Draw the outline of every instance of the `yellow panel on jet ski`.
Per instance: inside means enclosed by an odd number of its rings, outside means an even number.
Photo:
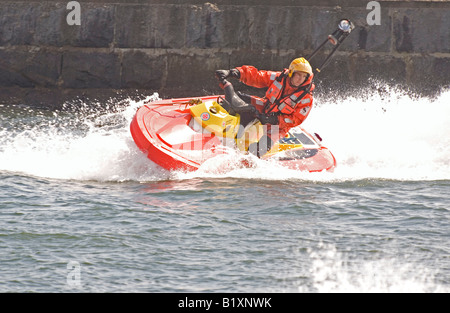
[[[295,136],[294,136],[288,132],[283,139],[285,140],[281,140],[275,144],[273,146],[265,155],[266,156],[272,155],[278,153],[282,151],[285,151],[297,148],[302,148],[303,146],[302,144],[297,141],[289,142],[289,139],[295,139]]]
[[[236,135],[240,121],[240,117],[238,114],[235,116],[230,115],[220,104],[215,101],[207,101],[194,106],[190,107],[191,114],[196,121],[201,124],[203,128],[219,136],[224,137],[234,138]]]

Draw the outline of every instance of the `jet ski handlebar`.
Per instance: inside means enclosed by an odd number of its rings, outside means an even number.
[[[256,118],[260,119],[260,114],[253,105],[244,101],[235,91],[233,85],[228,80],[224,79],[219,82],[220,87],[224,90],[225,98],[222,105],[231,115],[235,115],[237,113],[252,113]]]

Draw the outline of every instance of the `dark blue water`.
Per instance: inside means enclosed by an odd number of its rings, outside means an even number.
[[[51,112],[34,108],[0,106],[0,291],[7,292],[370,292],[450,292],[450,117],[449,92],[435,99],[413,99],[393,92],[388,105],[381,108],[375,96],[347,99],[338,103],[321,100],[305,124],[306,129],[320,134],[339,162],[335,173],[299,173],[260,161],[254,169],[235,168],[226,173],[215,170],[228,160],[216,160],[195,173],[168,172],[151,163],[134,145],[127,127],[135,111],[142,104],[131,102],[104,109],[82,108]],[[415,110],[426,105],[427,111]]]

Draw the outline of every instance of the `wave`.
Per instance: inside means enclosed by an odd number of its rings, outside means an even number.
[[[303,125],[308,131],[319,133],[324,143],[335,155],[338,165],[334,173],[302,173],[282,168],[272,163],[256,159],[252,160],[257,166],[253,168],[241,168],[236,161],[236,166],[230,168],[233,159],[243,157],[236,154],[217,158],[206,163],[195,173],[169,172],[152,163],[136,147],[131,137],[129,125],[136,110],[146,102],[159,99],[157,92],[141,101],[128,100],[120,103],[102,104],[95,106],[91,104],[66,105],[62,111],[48,111],[25,107],[0,106],[0,171],[16,172],[35,176],[62,179],[109,181],[150,181],[172,179],[189,179],[199,177],[229,177],[278,180],[297,179],[328,181],[374,178],[406,180],[431,180],[450,179],[450,89],[433,98],[411,96],[401,91],[385,87],[382,93],[363,93],[350,97],[323,98],[316,96],[315,107]],[[227,171],[219,170],[228,164]]]
[[[361,95],[357,97],[351,97],[322,101],[318,98],[319,105],[310,115],[304,126],[308,129],[316,129],[324,139],[324,142],[333,153],[338,161],[338,165],[335,175],[342,178],[355,179],[368,177],[405,180],[427,180],[450,179],[450,90],[442,93],[437,98],[417,97],[412,97],[400,90],[393,89],[381,94]]]

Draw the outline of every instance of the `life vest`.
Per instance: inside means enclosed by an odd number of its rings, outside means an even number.
[[[312,79],[313,78],[309,77],[306,82],[299,87],[294,93],[288,95],[283,98],[282,95],[287,84],[288,70],[286,69],[274,80],[272,84],[268,89],[265,95],[264,113],[268,114],[271,113],[286,114],[290,114],[294,112],[296,107],[300,103],[303,105],[311,102],[311,98],[310,93],[314,87],[312,83]]]

